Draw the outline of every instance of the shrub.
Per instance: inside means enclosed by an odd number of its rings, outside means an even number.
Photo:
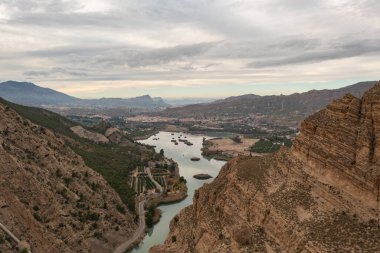
[[[123,205],[119,204],[117,204],[116,208],[120,213],[125,214],[126,212],[125,207]]]

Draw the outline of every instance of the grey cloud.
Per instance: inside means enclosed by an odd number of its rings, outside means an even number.
[[[206,43],[203,43],[187,45],[182,45],[171,47],[153,49],[144,47],[130,46],[132,45],[126,46],[114,45],[110,47],[66,47],[54,48],[43,50],[32,51],[28,53],[29,55],[47,58],[57,58],[68,63],[73,61],[104,65],[109,66],[127,65],[132,68],[159,65],[165,64],[174,61],[185,61],[205,53],[213,47],[217,45],[220,42],[210,42]]]
[[[24,75],[27,77],[50,77],[55,75],[58,74],[66,76],[70,76],[79,77],[87,76],[87,73],[79,71],[63,69],[64,68],[55,67],[57,68],[53,68],[47,71],[39,70],[41,71],[28,71],[24,72]]]
[[[322,61],[339,59],[360,56],[366,54],[373,53],[380,54],[380,39],[375,41],[363,41],[353,42],[336,47],[330,48],[326,50],[309,51],[304,53],[289,57],[285,57],[254,62],[249,63],[246,67],[254,68],[258,68],[280,66],[288,65],[292,64],[313,63]]]
[[[0,10],[5,7],[5,15],[0,14],[0,30],[2,35],[0,39],[0,74],[4,76],[5,68],[24,77],[42,80],[124,80],[128,79],[162,81],[168,79],[196,78],[211,79],[226,75],[238,78],[247,78],[252,73],[258,76],[271,76],[273,72],[267,73],[265,66],[280,72],[283,66],[291,64],[300,64],[304,66],[325,61],[357,57],[358,61],[366,57],[373,59],[379,54],[380,36],[380,0],[348,0],[341,4],[336,1],[318,0],[303,1],[295,0],[221,0],[213,1],[199,0],[163,1],[151,0],[134,1],[116,0],[103,1],[111,7],[102,11],[83,11],[81,0],[3,0],[0,4]],[[372,62],[369,72],[377,73]],[[97,0],[90,3],[95,5]],[[245,77],[240,75],[244,71]]]
[[[146,52],[142,51],[130,54],[126,53],[126,60],[127,64],[131,67],[140,67],[154,65],[159,65],[179,60],[180,61],[186,60],[190,58],[204,54],[206,52],[215,45],[218,43],[216,41],[211,43],[203,43],[192,45],[184,45],[168,48],[164,48],[147,51]]]

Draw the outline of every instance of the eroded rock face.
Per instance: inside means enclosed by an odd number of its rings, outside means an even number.
[[[130,236],[137,227],[134,221],[134,216],[127,211],[125,215],[120,212],[120,207],[124,206],[120,198],[101,176],[85,165],[81,158],[72,151],[65,143],[64,139],[57,136],[51,131],[36,125],[24,119],[11,109],[0,103],[0,221],[20,239],[30,243],[33,252],[111,252],[120,243]],[[0,244],[0,252],[10,252],[11,244]]]
[[[326,183],[333,184],[346,191],[356,198],[365,200],[367,204],[374,208],[378,208],[378,203],[380,180],[380,83],[364,94],[363,98],[359,99],[349,95],[332,103],[325,109],[311,116],[302,123],[300,136],[295,140],[292,153],[302,161],[309,165],[308,173],[315,176]]]
[[[170,224],[170,233],[164,245],[151,248],[151,253],[168,252],[300,252],[380,252],[379,191],[379,167],[380,84],[369,91],[360,99],[348,95],[332,103],[324,110],[306,119],[302,125],[301,133],[291,150],[284,148],[274,155],[259,157],[239,157],[230,161],[222,170],[213,183],[205,185],[196,192],[193,204],[183,210]]]

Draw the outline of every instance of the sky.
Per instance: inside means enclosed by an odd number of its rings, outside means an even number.
[[[6,0],[0,0],[0,81],[13,80],[31,82],[82,98],[111,97],[131,97],[147,94],[169,98],[184,97],[209,97],[216,98],[249,93],[262,94],[285,94],[313,89],[336,88],[362,81],[380,80],[380,1],[375,0],[180,0]]]

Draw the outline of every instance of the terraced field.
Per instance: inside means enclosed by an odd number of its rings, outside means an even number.
[[[156,175],[152,178],[154,178],[154,180],[158,182],[164,189],[165,191],[167,188],[167,186],[165,177],[161,175],[157,175],[156,177]]]
[[[132,176],[130,180],[129,179],[129,184],[134,190],[137,194],[138,195],[145,191],[146,190],[152,190],[156,188],[155,185],[151,179],[144,173],[143,168],[142,170],[138,169],[138,170],[141,174],[137,176]],[[167,188],[167,183],[164,175],[159,174],[159,175],[153,174],[153,179],[159,183],[163,188],[165,191]]]
[[[144,180],[146,185],[146,189],[151,190],[151,189],[155,189],[155,185],[154,184],[150,178],[146,176],[144,176]]]

